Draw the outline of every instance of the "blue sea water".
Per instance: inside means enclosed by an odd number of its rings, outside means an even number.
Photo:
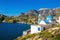
[[[13,23],[0,23],[0,40],[12,40],[22,35],[22,32],[26,30],[30,29],[30,25],[26,24]]]

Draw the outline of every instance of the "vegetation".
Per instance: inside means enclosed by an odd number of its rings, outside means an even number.
[[[60,9],[55,9],[57,10],[52,11],[52,13],[49,12],[49,10],[45,10],[48,12],[43,13],[44,10],[40,11],[35,10],[31,10],[26,13],[22,13],[21,11],[20,15],[16,16],[17,17],[11,16],[11,17],[0,14],[0,22],[15,23],[17,22],[20,23],[25,23],[34,24],[38,24],[38,14],[41,13],[42,14],[42,18],[44,18],[48,15],[50,14],[55,17],[56,17],[60,16]],[[40,32],[42,33],[34,34],[29,34],[23,37],[23,36],[16,38],[16,40],[25,40],[30,39],[35,40],[36,38],[36,40],[40,38],[42,38],[42,40],[60,40],[60,31],[59,33],[60,29],[59,31],[57,30],[53,30],[50,32],[49,33],[46,29],[45,31]],[[57,28],[60,28],[60,24],[59,24],[55,26],[59,27]],[[56,32],[53,34],[51,33]]]
[[[18,38],[20,37],[16,38],[16,40],[25,40],[29,38],[33,37],[37,34],[30,34],[28,35],[24,36],[26,37],[22,37]]]
[[[59,27],[60,25],[58,25],[57,26],[58,28],[59,29],[51,30],[51,32],[48,31],[50,30],[46,30],[41,32],[37,34],[29,34],[23,37],[23,36],[16,38],[16,40],[28,40],[26,39],[31,40],[41,40],[39,39],[44,40],[60,40],[60,27]],[[54,28],[56,28],[55,26]]]
[[[47,32],[43,32],[38,34],[33,34],[27,35],[24,37],[19,37],[15,40],[25,40],[29,39],[29,38],[33,40],[33,38],[34,40],[36,36],[39,35],[39,37],[35,39],[43,38],[41,39],[43,40],[47,39],[45,40],[60,40],[60,34],[56,34],[52,35],[51,33]]]
[[[43,20],[47,15],[51,14],[52,16],[56,17],[60,16],[60,8],[56,8],[54,11],[52,8],[50,13],[48,8],[47,10],[46,8],[46,12],[44,14],[43,11],[45,10],[40,11],[42,10],[38,10],[38,11],[33,9],[25,13],[21,12],[20,15],[16,16],[17,17],[11,16],[11,17],[3,15],[4,14],[0,14],[0,22],[1,22],[14,23],[16,22],[21,23],[25,23],[34,24],[38,24],[37,20],[38,22],[38,14],[40,14],[41,12]]]
[[[13,23],[17,22],[20,23],[26,23],[33,24],[37,24],[38,19],[37,21],[37,15],[32,16],[30,15],[26,15],[23,13],[20,14],[20,15],[16,17],[12,16],[11,17],[7,16],[3,16],[2,14],[2,17],[0,13],[0,22],[2,22]]]
[[[60,34],[57,34],[59,35],[55,35],[57,36],[52,39],[53,40],[60,40]]]

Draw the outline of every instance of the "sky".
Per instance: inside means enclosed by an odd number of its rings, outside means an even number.
[[[24,13],[32,9],[39,10],[37,9],[44,8],[53,8],[60,7],[60,0],[0,0],[0,14],[2,14],[10,16],[16,16],[20,14],[20,12],[24,12]]]

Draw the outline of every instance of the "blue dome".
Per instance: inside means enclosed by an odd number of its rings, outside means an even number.
[[[45,20],[46,23],[49,23],[49,20]]]
[[[45,18],[47,18],[47,20],[50,20],[54,17],[50,15],[49,15]]]

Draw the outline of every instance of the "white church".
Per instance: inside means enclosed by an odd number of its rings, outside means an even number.
[[[38,33],[42,31],[43,30],[47,29],[49,27],[46,25],[50,25],[47,23],[51,23],[52,22],[52,18],[54,18],[50,15],[48,15],[44,21],[41,17],[41,14],[39,14],[38,17],[38,25],[31,25],[31,34],[36,33]]]

